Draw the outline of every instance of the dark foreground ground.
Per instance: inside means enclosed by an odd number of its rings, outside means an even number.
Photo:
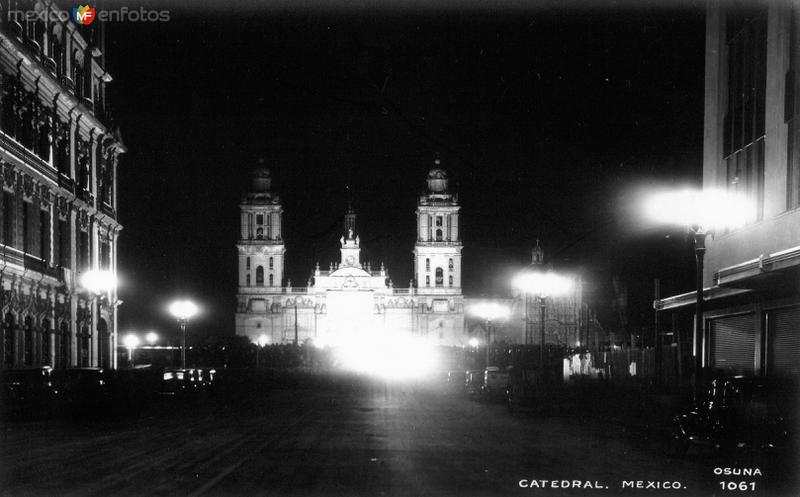
[[[3,424],[0,442],[0,494],[12,496],[247,496],[292,495],[349,496],[443,496],[664,495],[690,496],[735,495],[800,495],[796,480],[799,468],[785,460],[758,454],[721,454],[693,449],[684,459],[675,460],[666,456],[664,434],[624,415],[612,420],[571,413],[554,416],[532,413],[509,413],[503,405],[474,401],[436,385],[390,383],[347,376],[291,375],[270,383],[249,386],[245,379],[230,386],[227,393],[190,399],[166,398],[137,415],[109,418],[98,416]],[[728,468],[758,468],[761,476],[714,475]],[[747,490],[726,490],[727,482],[747,482]],[[560,490],[566,481],[588,488]]]

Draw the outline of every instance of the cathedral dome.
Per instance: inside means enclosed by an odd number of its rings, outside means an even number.
[[[428,190],[433,193],[443,193],[447,191],[448,187],[448,179],[447,174],[444,170],[437,167],[438,168],[431,169],[427,177]],[[436,163],[438,164],[438,159]]]
[[[258,167],[253,171],[252,180],[252,192],[261,193],[265,193],[270,191],[271,185],[271,174],[268,168],[262,167]]]

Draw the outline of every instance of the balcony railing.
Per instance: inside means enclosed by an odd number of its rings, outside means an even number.
[[[65,277],[63,268],[50,266],[47,262],[38,257],[26,253],[14,247],[0,245],[0,252],[6,264],[13,264],[19,266],[24,269],[36,272],[53,278],[59,281],[65,281]]]

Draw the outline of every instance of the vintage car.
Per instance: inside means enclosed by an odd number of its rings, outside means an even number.
[[[0,401],[4,417],[11,419],[18,419],[47,417],[52,414],[60,393],[58,387],[53,378],[53,370],[49,367],[31,368],[4,370],[2,374],[2,397]]]
[[[691,446],[704,446],[714,449],[733,450],[738,449],[773,450],[783,448],[788,442],[790,424],[786,416],[792,416],[793,406],[787,399],[796,399],[792,392],[794,388],[785,383],[761,377],[714,378],[701,402],[690,411],[674,418],[669,450],[673,456],[682,457]]]
[[[68,413],[77,415],[90,414],[102,415],[110,404],[111,397],[109,388],[107,372],[101,368],[72,368],[53,371],[53,379],[60,392],[59,405],[61,415]]]
[[[482,389],[483,379],[483,371],[477,370],[467,370],[464,375],[464,392],[471,396],[476,396],[480,394]]]
[[[505,396],[509,380],[509,373],[507,369],[494,366],[489,366],[484,371],[483,381],[481,387],[481,393],[484,398],[494,400],[500,400]]]

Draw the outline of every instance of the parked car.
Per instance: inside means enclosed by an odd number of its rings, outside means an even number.
[[[105,414],[104,410],[109,406],[111,397],[106,372],[101,368],[69,368],[71,369],[56,370],[53,374],[53,378],[61,394],[59,400],[60,406],[65,408],[73,414]]]
[[[53,380],[53,370],[49,367],[31,368],[4,370],[2,374],[2,402],[3,416],[12,419],[17,419],[47,417],[51,415],[60,393],[57,386]]]
[[[469,370],[465,372],[464,389],[465,393],[471,396],[478,396],[481,392],[481,388],[483,384],[483,371],[477,370]]]
[[[737,377],[714,379],[701,402],[689,412],[676,416],[673,421],[673,428],[670,443],[670,453],[675,456],[683,456],[691,446],[703,446],[715,449],[731,450],[745,448],[760,450],[772,450],[784,447],[788,442],[790,424],[785,417],[791,407],[785,403],[787,398],[796,398],[787,390],[786,385],[767,378]]]
[[[509,374],[508,369],[504,369],[494,366],[489,366],[484,370],[483,381],[481,387],[481,392],[484,398],[497,400],[502,399],[506,392],[509,380]]]

